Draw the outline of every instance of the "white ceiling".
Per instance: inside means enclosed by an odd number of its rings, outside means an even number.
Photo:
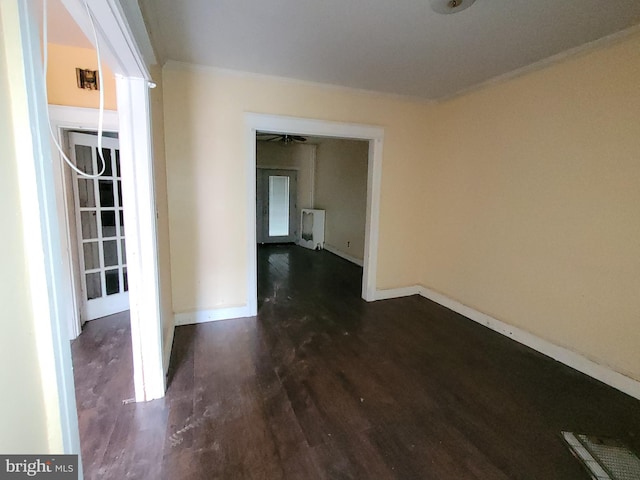
[[[451,15],[440,15],[432,11],[427,0],[139,0],[158,55],[165,61],[171,60],[385,92],[436,99],[449,96],[492,78],[537,62],[553,55],[633,26],[640,22],[640,0],[479,0],[467,10]]]
[[[640,0],[479,0],[467,10],[451,15],[440,15],[432,11],[427,0],[139,0],[157,52],[163,61],[171,60],[385,92],[436,99],[446,97],[490,79],[527,66],[559,53],[637,25],[640,21]]]

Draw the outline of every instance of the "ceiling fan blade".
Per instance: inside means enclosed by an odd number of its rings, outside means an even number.
[[[257,133],[256,136],[258,140],[272,142],[277,141],[285,143],[285,144],[293,142],[306,142],[308,138],[297,135],[281,134]]]

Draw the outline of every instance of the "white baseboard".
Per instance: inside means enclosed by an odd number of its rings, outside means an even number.
[[[380,290],[376,292],[376,299],[387,299],[418,294],[497,332],[510,338],[570,367],[629,395],[640,400],[640,382],[593,361],[580,354],[554,344],[520,328],[508,324],[476,310],[431,289],[418,285],[403,288],[387,290]]]
[[[364,262],[358,258],[352,256],[347,253],[345,253],[341,250],[339,250],[335,247],[328,245],[325,242],[324,246],[324,250],[338,256],[338,257],[343,258],[349,262],[354,263],[360,267],[364,266]]]
[[[358,259],[341,251],[334,247],[325,243],[323,249],[350,262],[355,264],[363,268],[363,260]]]
[[[375,300],[382,300],[396,298],[404,297],[414,295],[421,295],[421,287],[416,285],[412,286],[392,289],[376,290],[375,295]]]
[[[225,307],[216,309],[204,310],[200,310],[192,312],[180,313],[175,314],[174,319],[175,326],[203,323],[213,321],[226,320],[231,319],[244,318],[252,316],[248,305],[237,307]]]
[[[164,372],[166,377],[168,372],[172,350],[175,328],[174,324],[170,329],[169,334],[166,338],[164,344],[163,358],[164,366]]]

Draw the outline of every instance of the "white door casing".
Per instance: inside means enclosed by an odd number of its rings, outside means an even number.
[[[246,241],[247,269],[246,275],[248,296],[247,301],[247,316],[257,315],[257,297],[256,206],[256,135],[258,131],[265,133],[285,133],[306,136],[319,136],[365,140],[369,141],[367,194],[365,248],[363,265],[362,298],[368,301],[376,301],[376,283],[380,202],[384,132],[384,128],[378,126],[325,121],[314,119],[255,113],[245,113],[244,119],[245,131],[246,165],[247,176],[246,183],[246,199],[248,212],[246,228],[248,233]]]
[[[157,63],[150,42],[142,16],[136,2],[126,2],[122,0],[92,0],[86,4],[83,0],[61,0],[86,37],[92,40],[93,34],[87,15],[87,4],[96,23],[102,57],[116,76],[116,86],[123,179],[123,196],[125,208],[125,222],[128,226],[126,243],[127,253],[135,395],[136,401],[145,401],[163,397],[165,392],[165,374],[159,289],[156,214],[153,178],[152,132],[150,114],[148,83],[152,79],[147,66]]]
[[[125,222],[128,226],[126,242],[130,301],[130,309],[135,395],[136,401],[147,401],[163,397],[165,393],[165,374],[169,365],[164,366],[163,334],[160,299],[158,247],[152,147],[148,82],[143,78],[124,77],[116,75],[118,110],[119,114],[122,179]]]

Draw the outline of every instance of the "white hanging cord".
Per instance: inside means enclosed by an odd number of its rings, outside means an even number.
[[[105,172],[106,164],[102,150],[102,140],[104,112],[104,92],[101,59],[97,33],[92,15],[86,1],[84,2],[93,32],[94,36],[98,66],[99,104],[98,137],[98,155],[102,163],[99,173],[93,175],[82,171],[70,160],[63,150],[53,130],[49,116],[48,107],[47,110],[47,118],[51,137],[63,159],[78,175],[88,178],[98,178]],[[46,83],[48,67],[48,44],[47,11],[47,0],[43,0],[43,38],[44,78]],[[48,94],[45,87],[45,99],[48,106]]]

